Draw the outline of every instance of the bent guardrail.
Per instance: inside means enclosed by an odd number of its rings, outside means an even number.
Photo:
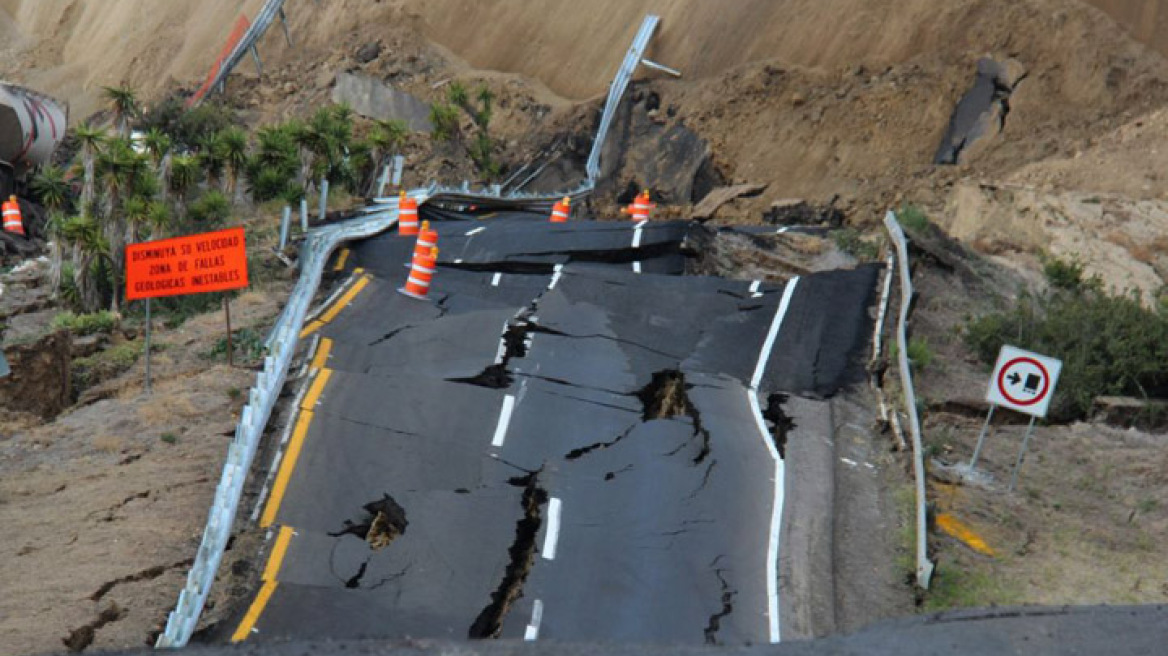
[[[889,211],[885,216],[884,224],[897,251],[901,288],[900,312],[896,329],[898,366],[904,394],[905,412],[907,416],[913,452],[913,465],[916,493],[916,582],[921,588],[928,589],[934,565],[928,558],[925,477],[920,423],[908,357],[907,330],[906,326],[914,293],[910,273],[906,237],[893,212]]]
[[[347,241],[371,237],[392,227],[397,219],[397,198],[378,198],[361,212],[364,216],[342,223],[312,229],[301,249],[301,276],[267,339],[268,356],[244,407],[218,484],[200,546],[174,610],[169,613],[165,629],[156,642],[156,648],[179,648],[185,646],[196,629],[232,530],[245,483],[249,475],[259,443],[281,391],[299,341],[299,333],[322,276],[326,260],[339,245]],[[501,193],[500,187],[474,192],[465,181],[461,187],[432,186],[408,192],[422,204],[428,200],[459,203],[505,203],[544,211],[565,196],[578,200],[592,193],[599,173],[599,154],[617,107],[660,18],[649,14],[644,21],[611,87],[589,160],[586,180],[572,190],[550,194]],[[221,83],[281,11],[285,0],[269,0],[225,63],[212,87]]]

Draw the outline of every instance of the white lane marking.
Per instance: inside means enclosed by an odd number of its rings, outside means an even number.
[[[637,261],[633,263],[633,267],[632,268],[634,273],[640,274],[642,272],[641,267],[641,261]]]
[[[777,234],[782,234],[788,232],[790,228],[788,227],[781,227],[774,233]]]
[[[557,264],[554,268],[554,272],[548,287],[549,290],[555,289],[554,288],[562,276],[563,264]]]
[[[458,258],[454,260],[454,264],[460,264],[464,261],[463,260],[462,258]]]
[[[465,233],[465,236],[472,236],[477,234],[486,230],[486,226],[481,226],[471,230]]]
[[[643,228],[649,222],[646,220],[642,220],[635,225],[631,247],[635,249],[639,248],[641,243]]]
[[[548,509],[549,518],[548,527],[542,551],[542,557],[547,560],[554,560],[559,536],[561,518],[562,504],[561,499],[554,497],[550,499]]]
[[[543,604],[541,600],[536,599],[533,604],[533,609],[530,623],[526,627],[524,641],[533,641],[538,638],[540,626],[542,621],[543,609]]]
[[[497,365],[502,363],[506,352],[506,346],[505,337],[509,326],[509,322],[505,322],[503,325],[503,332],[501,336],[495,359],[493,364]]]
[[[799,279],[795,277],[788,282],[760,354],[748,393],[748,398],[761,438],[774,462],[774,485],[771,522],[769,533],[766,569],[768,605],[769,639],[772,644],[780,641],[778,586],[778,556],[785,481],[785,465],[766,426],[758,396],[758,386],[762,378],[771,351]]]
[[[848,458],[841,457],[840,459],[843,463],[848,465],[852,467],[856,467],[859,463],[855,461]]]
[[[764,295],[759,291],[761,284],[762,280],[754,280],[749,289],[752,298],[758,298]]]
[[[491,285],[495,287],[498,287],[501,280],[502,272],[496,272],[492,278]]]
[[[750,384],[751,388],[757,390],[761,380],[784,317],[787,311],[799,278],[795,277],[788,282],[763,346]]]
[[[512,395],[505,395],[497,426],[491,443],[493,447],[497,448],[503,446],[515,404],[515,397]]]

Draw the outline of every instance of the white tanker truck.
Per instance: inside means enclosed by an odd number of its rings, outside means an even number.
[[[69,109],[59,101],[24,87],[0,80],[0,197],[5,199],[10,195],[20,193],[24,181],[30,171],[37,166],[49,162],[52,154],[65,136]]]

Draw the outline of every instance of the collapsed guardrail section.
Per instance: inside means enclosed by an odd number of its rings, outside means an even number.
[[[906,237],[893,212],[889,210],[883,222],[896,249],[901,289],[900,312],[896,327],[897,352],[898,365],[904,396],[905,411],[908,421],[913,453],[913,466],[915,482],[916,546],[916,565],[915,574],[917,585],[923,589],[928,589],[934,566],[928,559],[925,475],[920,423],[912,377],[908,359],[907,324],[914,293],[909,268],[909,263]]]

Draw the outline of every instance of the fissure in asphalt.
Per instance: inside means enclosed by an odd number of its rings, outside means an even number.
[[[509,480],[510,484],[524,488],[521,499],[524,515],[517,523],[515,538],[509,550],[510,560],[500,584],[492,594],[490,603],[480,613],[470,628],[468,634],[469,639],[484,639],[499,638],[505,618],[515,600],[521,596],[523,588],[534,561],[537,534],[542,524],[542,511],[548,500],[548,493],[538,484],[542,468],[525,476],[515,477]]]
[[[701,438],[701,447],[692,461],[694,465],[701,465],[711,453],[711,436],[708,430],[703,426],[700,413],[690,399],[687,391],[694,386],[686,383],[684,374],[678,370],[665,370],[654,373],[649,383],[634,394],[643,404],[643,421],[650,421],[656,419],[665,419],[684,416],[691,420],[693,427],[693,438]]]

